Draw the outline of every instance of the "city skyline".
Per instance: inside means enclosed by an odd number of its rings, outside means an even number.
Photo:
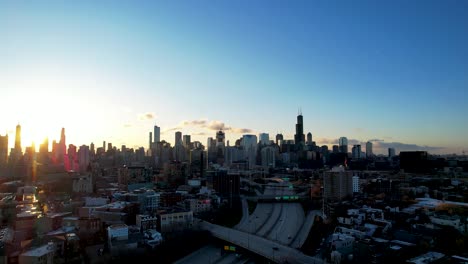
[[[67,128],[67,142],[78,145],[109,141],[118,146],[147,146],[148,134],[156,123],[161,128],[161,138],[173,143],[174,132],[179,130],[206,145],[206,137],[214,137],[218,128],[224,128],[226,139],[232,142],[245,134],[269,133],[271,138],[280,131],[286,139],[294,139],[294,125],[298,107],[304,112],[304,134],[311,132],[318,145],[337,144],[338,137],[347,136],[350,145],[378,139],[373,147],[375,154],[385,154],[389,148],[412,150],[423,149],[435,154],[458,153],[468,149],[468,125],[463,114],[467,112],[468,56],[467,3],[460,1],[420,1],[376,4],[371,1],[360,1],[356,3],[296,2],[285,5],[280,2],[219,2],[203,7],[193,3],[182,4],[143,2],[139,6],[108,2],[52,3],[22,3],[6,1],[0,4],[0,34],[7,37],[0,44],[0,88],[5,101],[0,104],[0,136],[8,132],[10,149],[14,144],[14,128],[19,122],[23,129],[22,149],[34,142],[39,145],[45,137],[59,141],[61,127]]]
[[[242,136],[236,138],[231,135],[227,140],[233,142],[229,145],[233,146],[235,141],[245,135],[253,135],[258,136],[258,143],[261,143],[261,135],[266,133],[264,132],[256,133],[252,130],[246,131],[243,129],[234,128],[227,126],[220,122],[209,122],[205,120],[199,120],[195,121],[186,121],[182,122],[177,126],[167,130],[161,134],[167,136],[163,137],[159,136],[161,141],[169,142],[174,147],[176,144],[176,138],[180,138],[182,143],[182,137],[189,136],[189,137],[196,136],[190,140],[193,142],[198,141],[207,148],[207,140],[216,138],[218,131],[234,131],[233,135],[242,134]],[[331,150],[333,146],[341,146],[341,139],[345,140],[345,144],[348,148],[348,153],[353,153],[351,147],[357,145],[361,146],[367,155],[367,147],[370,142],[371,154],[384,155],[388,154],[391,148],[398,153],[401,151],[416,151],[418,150],[427,151],[433,154],[453,154],[446,152],[437,153],[438,148],[426,146],[420,146],[395,142],[385,142],[385,140],[375,139],[370,139],[362,141],[355,139],[349,139],[345,136],[339,138],[327,140],[320,137],[317,143],[312,136],[313,142],[319,146],[326,145]],[[28,147],[34,145],[35,150],[39,153],[39,147],[45,142],[47,142],[49,153],[52,149],[54,141],[59,145],[64,139],[67,132],[65,128],[60,128],[60,135],[57,139],[48,137],[41,141],[34,141],[30,144],[24,142],[23,132],[25,131],[21,124],[17,124],[16,128],[20,127],[19,134],[17,130],[7,134],[10,139],[12,138],[11,133],[14,140],[8,140],[9,151],[15,149],[19,146],[23,152]],[[103,140],[79,144],[73,142],[67,141],[66,147],[71,144],[77,147],[84,145],[89,146],[92,144],[98,145],[102,142],[111,144],[118,149],[124,145],[128,148],[132,148],[137,149],[142,147],[146,150],[149,150],[148,143],[140,145],[126,145],[125,143],[117,144],[104,138]],[[194,126],[198,126],[210,130],[214,134],[187,134],[180,131],[183,125],[190,122]],[[302,129],[297,130],[298,126],[296,123],[296,133],[280,133],[272,135],[270,142],[275,143],[276,135],[280,135],[286,140],[294,142],[297,132],[301,132]],[[150,144],[158,142],[154,136],[156,132],[149,130],[150,140]],[[296,117],[302,121],[297,124],[303,124],[302,120],[303,116],[301,113]],[[158,133],[161,128],[156,125],[152,129],[158,129]],[[306,133],[303,131],[302,136],[304,137]],[[306,130],[307,134],[311,134],[311,132]],[[454,154],[466,154],[464,152]],[[284,137],[285,134],[290,137]],[[16,142],[18,138],[20,143]],[[302,144],[306,144],[304,140]]]

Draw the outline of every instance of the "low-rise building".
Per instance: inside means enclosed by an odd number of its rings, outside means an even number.
[[[108,240],[110,246],[111,246],[113,241],[123,240],[127,240],[128,239],[129,231],[128,226],[124,224],[115,224],[117,225],[112,225],[107,228]]]
[[[53,243],[49,243],[40,247],[29,250],[19,255],[18,262],[20,264],[53,264],[54,262],[55,245]]]
[[[457,216],[437,215],[432,215],[434,216],[430,216],[430,219],[433,224],[441,226],[450,226],[456,229],[462,233],[467,232],[467,225],[463,223],[462,224],[461,217]]]
[[[186,209],[191,211],[195,214],[203,212],[209,211],[212,209],[211,200],[209,199],[203,199],[191,198],[185,200],[185,207]]]
[[[162,233],[187,229],[192,227],[193,223],[193,211],[181,211],[172,210],[170,211],[163,211],[159,212],[160,225],[160,229]]]
[[[408,260],[405,262],[409,263],[420,264],[431,263],[441,259],[445,256],[444,254],[437,252],[431,252],[431,251],[424,254]]]
[[[90,175],[80,175],[73,178],[73,183],[72,188],[73,192],[78,193],[92,193],[94,188],[93,183],[92,176]]]
[[[139,214],[137,215],[136,216],[136,226],[142,231],[144,231],[150,229],[156,229],[157,227],[157,218],[156,216],[144,215]]]

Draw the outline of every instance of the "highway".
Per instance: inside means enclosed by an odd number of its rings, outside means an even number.
[[[242,247],[257,254],[269,259],[277,263],[296,263],[300,264],[324,263],[321,259],[305,255],[298,250],[264,238],[259,236],[233,229],[213,224],[204,221],[200,223],[200,227],[211,232],[213,236],[214,236],[238,246]]]
[[[223,252],[220,248],[213,245],[208,245],[179,260],[174,263],[177,264],[235,264],[243,264],[249,261],[247,257],[243,256],[238,256],[234,253]]]
[[[204,221],[200,222],[200,228],[211,231],[212,235],[221,239],[242,247],[271,260],[277,263],[322,263],[321,259],[316,258],[304,255],[295,248],[300,248],[305,241],[313,224],[314,216],[320,215],[321,211],[312,211],[306,217],[303,209],[300,203],[289,202],[259,203],[253,213],[249,216],[248,205],[245,197],[241,198],[243,216],[240,221],[233,229],[212,224]],[[203,248],[177,262],[181,264],[184,263],[245,263],[249,260],[242,257],[238,258],[233,254],[227,254],[221,255],[220,249],[212,248]],[[288,188],[288,183],[277,183],[265,186],[264,196],[275,196],[294,195],[294,189]]]
[[[275,203],[258,203],[256,209],[246,220],[244,214],[241,222],[235,227],[235,229],[257,235],[280,243],[284,245],[289,245],[293,244],[293,240],[297,237],[299,232],[305,221],[305,215],[302,206],[298,203],[283,203],[277,202]],[[288,183],[278,183],[276,188],[273,184],[271,184],[265,187],[264,195],[269,196],[273,196],[294,195],[294,190],[287,187]],[[305,239],[296,239],[295,247],[300,248]]]

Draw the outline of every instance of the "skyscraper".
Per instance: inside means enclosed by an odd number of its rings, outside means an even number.
[[[372,142],[368,141],[366,144],[366,155],[368,158],[373,156],[373,148],[372,150],[373,145]]]
[[[352,158],[355,159],[360,159],[362,155],[361,149],[361,145],[354,145],[352,149]]]
[[[21,126],[18,124],[16,127],[16,129],[15,144],[14,149],[19,153],[21,153]]]
[[[260,133],[259,136],[259,144],[261,144],[265,145],[269,144],[269,134],[267,133]]]
[[[246,158],[248,162],[249,166],[249,168],[253,168],[253,165],[254,167],[256,163],[257,147],[257,136],[255,135],[243,135],[242,142],[242,146],[244,150],[244,155]]]
[[[340,137],[339,140],[339,149],[341,153],[348,153],[348,141],[346,137]]]
[[[62,128],[61,133],[61,135],[59,143],[61,150],[61,154],[64,155],[66,154],[66,143],[65,128]]]
[[[6,165],[8,157],[8,134],[4,135],[6,136],[0,136],[0,166],[2,165]]]
[[[305,142],[309,145],[312,144],[312,134],[309,132],[307,135],[307,142]]]
[[[191,141],[191,136],[189,135],[183,135],[183,144],[186,149],[190,149]]]
[[[88,146],[84,145],[82,145],[81,147],[80,145],[77,155],[79,167],[79,171],[81,172],[85,172],[87,169],[89,165],[90,161],[90,150]]]
[[[154,131],[153,135],[154,139],[154,143],[156,143],[160,142],[160,127],[159,127],[155,125],[154,127]]]
[[[282,133],[281,135],[280,133],[276,135],[276,144],[279,145],[280,144],[280,140],[281,141],[284,139]]]
[[[261,149],[261,163],[264,168],[268,168],[270,167],[274,168],[275,167],[276,155],[276,151],[275,147],[271,146],[267,146]]]
[[[225,146],[225,133],[221,130],[216,133],[216,146]]]
[[[182,132],[178,131],[176,132],[175,133],[175,145],[182,144]]]
[[[216,143],[215,139],[211,138],[213,137],[208,137],[207,140],[207,148],[208,150],[212,150],[214,147],[215,149]]]
[[[301,112],[300,111],[298,117],[297,115],[296,133],[294,137],[296,146],[297,145],[304,145],[305,143],[305,136],[303,132],[303,117]]]
[[[149,132],[149,149],[152,149],[153,145],[153,141],[152,134],[153,136],[152,132]]]

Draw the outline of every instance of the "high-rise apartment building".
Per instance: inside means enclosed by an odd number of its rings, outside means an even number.
[[[323,178],[324,190],[324,198],[327,200],[338,201],[344,198],[353,194],[352,173],[345,170],[343,166],[335,167],[332,170],[324,172]]]
[[[359,193],[360,191],[360,181],[359,176],[356,175],[352,177],[353,193]]]

